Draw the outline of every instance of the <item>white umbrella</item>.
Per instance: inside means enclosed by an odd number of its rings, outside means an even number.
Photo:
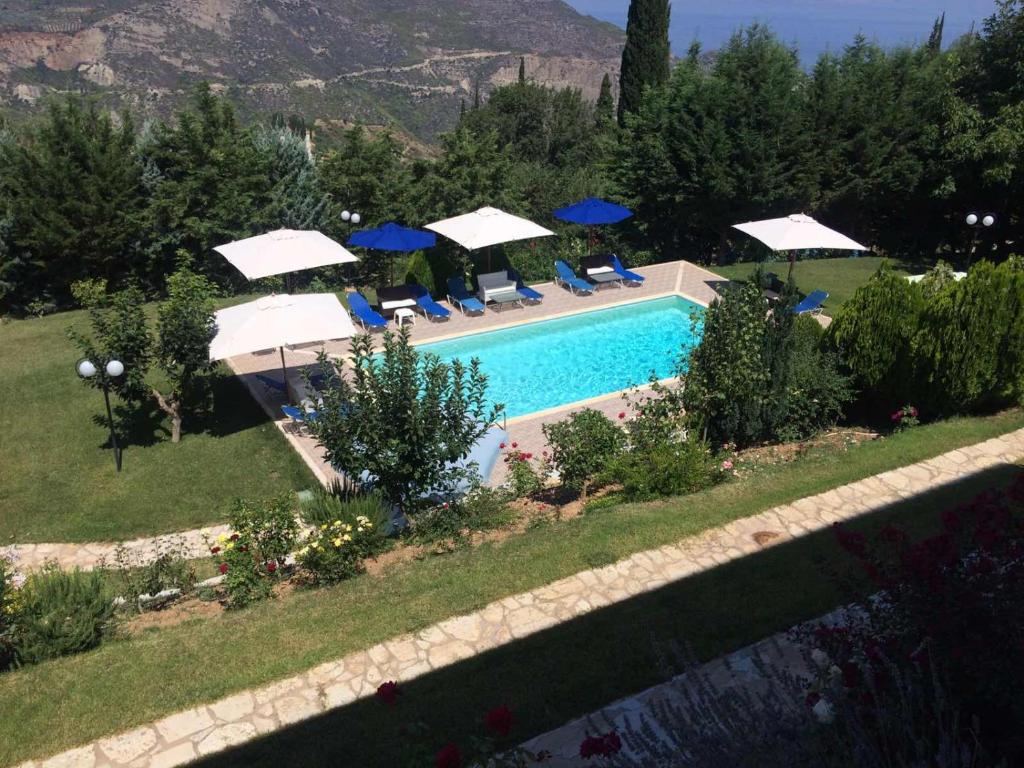
[[[305,294],[295,295],[281,294],[261,298],[254,301],[221,310],[215,313],[217,333],[210,345],[210,360],[217,360],[276,347],[281,348],[282,371],[285,370],[283,346],[352,337],[356,332],[350,318],[335,294]]]
[[[447,237],[467,249],[472,250],[508,242],[555,235],[555,233],[528,220],[492,207],[484,207],[473,212],[428,224],[425,228]]]
[[[214,249],[240,270],[247,279],[252,280],[278,274],[344,263],[357,262],[358,258],[337,242],[317,231],[282,229],[218,246]]]
[[[814,219],[803,214],[795,214],[786,217],[738,224],[733,227],[759,240],[774,251],[789,251],[813,249],[857,250],[867,251],[869,249],[846,236],[821,224]],[[792,272],[794,256],[790,255],[790,275]]]

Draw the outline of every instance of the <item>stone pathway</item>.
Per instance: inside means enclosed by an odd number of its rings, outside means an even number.
[[[675,544],[639,553],[606,567],[585,571],[523,594],[499,600],[474,613],[452,618],[413,634],[404,635],[273,684],[184,711],[132,731],[86,745],[41,762],[26,762],[22,768],[99,768],[108,767],[169,768],[221,750],[372,694],[382,680],[406,681],[592,611],[755,552],[881,508],[889,504],[998,465],[1017,462],[1024,458],[1024,429],[972,446],[956,450],[923,462],[887,472],[742,519]]]

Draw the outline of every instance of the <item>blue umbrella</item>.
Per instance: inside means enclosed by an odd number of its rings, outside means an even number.
[[[558,219],[572,223],[580,224],[588,227],[588,253],[590,248],[591,240],[590,228],[595,225],[612,224],[620,222],[633,215],[631,211],[626,207],[596,198],[591,197],[566,207],[555,210],[552,214]]]
[[[347,241],[347,245],[394,252],[409,252],[436,246],[436,236],[432,233],[404,227],[390,221],[380,227],[358,231],[352,234]],[[391,279],[393,283],[393,261]]]

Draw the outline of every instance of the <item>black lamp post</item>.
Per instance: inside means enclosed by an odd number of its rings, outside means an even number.
[[[970,249],[968,257],[967,266],[969,268],[973,260],[978,237],[978,232],[982,229],[986,229],[993,226],[996,220],[995,215],[991,213],[980,214],[973,212],[969,212],[965,218],[966,225],[972,229],[972,236]]]
[[[118,444],[116,434],[109,397],[109,380],[118,378],[124,374],[125,367],[121,361],[114,359],[109,360],[102,368],[87,358],[82,358],[76,364],[76,371],[81,378],[88,379],[98,375],[105,402],[111,441],[114,452],[115,463],[118,473],[122,468],[122,459],[121,450]]]

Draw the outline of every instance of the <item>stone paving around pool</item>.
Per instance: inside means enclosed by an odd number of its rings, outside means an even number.
[[[472,614],[451,618],[413,634],[400,636],[282,681],[224,698],[44,760],[24,763],[22,768],[168,768],[214,753],[371,695],[382,681],[395,680],[400,683],[501,646],[602,607],[622,601],[771,546],[797,538],[996,466],[1020,462],[1024,455],[1024,429],[881,474],[751,516],[672,545],[636,554],[609,566],[585,571],[533,590],[497,601]]]

